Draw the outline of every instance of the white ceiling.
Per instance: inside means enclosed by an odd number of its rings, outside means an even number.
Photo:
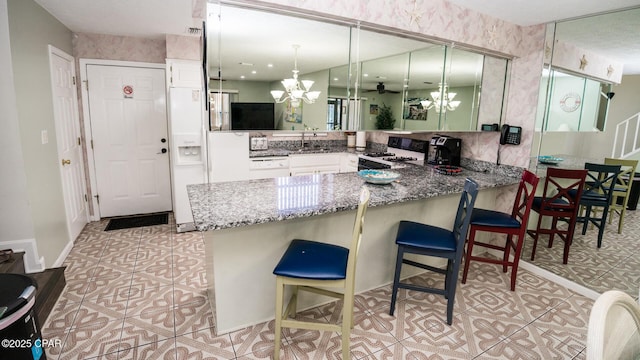
[[[189,27],[200,27],[203,14],[194,11],[193,4],[201,5],[204,0],[102,0],[34,0],[74,32],[81,33],[93,33],[154,38],[164,38],[165,34],[178,34],[187,35]],[[635,6],[640,6],[640,0],[566,0],[562,1],[550,0],[447,0],[453,3],[520,25],[528,25],[544,23]],[[576,21],[572,27],[565,23],[566,41],[581,44],[583,48],[611,56],[625,63],[624,74],[640,74],[640,41],[636,34],[640,26],[640,16],[632,16],[624,19],[618,16],[609,16],[596,26],[591,19],[589,25]],[[300,57],[309,56],[309,59],[320,59],[319,42],[315,42],[313,46],[304,45],[300,50]],[[304,28],[297,28],[294,32],[284,29],[273,33],[269,38],[282,42],[283,33],[287,38],[303,33]],[[287,56],[290,70],[292,51],[291,45],[280,51]],[[255,47],[272,49],[271,44],[262,42]],[[254,23],[244,20],[241,25],[246,28]],[[309,66],[308,71],[314,70],[312,65],[304,65]]]

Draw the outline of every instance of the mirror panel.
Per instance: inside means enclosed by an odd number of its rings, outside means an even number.
[[[209,3],[208,38],[208,59],[210,67],[211,126],[212,130],[233,130],[235,125],[230,116],[239,103],[273,104],[274,116],[272,130],[377,130],[376,119],[380,106],[389,105],[395,119],[394,129],[413,131],[449,130],[454,131],[477,131],[480,122],[500,122],[506,77],[504,68],[497,71],[491,64],[508,64],[507,59],[499,59],[455,48],[451,49],[449,58],[444,61],[448,47],[403,35],[382,32],[374,28],[361,29],[355,24],[274,13],[258,9],[239,7],[234,5]],[[275,100],[272,91],[284,91],[283,79],[293,78],[293,71],[297,67],[299,80],[313,80],[311,90],[320,92],[315,102],[293,107],[286,94]],[[445,72],[449,92],[455,92],[459,107],[454,111],[439,112],[432,109],[420,113],[421,99],[431,99],[431,92],[437,92]],[[481,102],[481,95],[487,102]]]
[[[420,50],[414,51],[410,54],[410,68],[404,102],[403,115],[404,124],[402,129],[409,130],[440,130],[440,113],[434,103],[425,103],[433,100],[432,92],[438,92],[438,84],[443,82],[442,76],[445,65],[445,55],[446,47],[443,45],[433,45]]]

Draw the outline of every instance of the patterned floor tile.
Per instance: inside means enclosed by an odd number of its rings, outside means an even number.
[[[214,332],[209,329],[189,333],[175,337],[176,347],[175,352],[177,360],[196,359],[235,359],[236,355],[229,335],[216,336]]]
[[[174,224],[104,232],[107,220],[88,224],[65,261],[67,285],[43,329],[43,336],[60,337],[64,344],[61,348],[46,350],[49,359],[267,359],[273,356],[274,320],[227,334],[216,335],[214,317],[206,290],[207,283],[204,258],[204,241],[200,232],[176,233]],[[584,348],[588,317],[593,301],[528,271],[520,270],[515,293],[508,290],[510,272],[504,274],[498,265],[471,262],[467,284],[457,284],[453,325],[446,325],[446,299],[440,295],[399,289],[394,317],[389,315],[392,284],[358,294],[354,303],[354,327],[349,338],[352,359],[556,359],[586,358]],[[603,287],[612,287],[629,279],[637,282],[635,272],[640,264],[636,252],[622,251],[619,239],[636,244],[630,236],[607,230],[602,250],[595,250],[593,230],[585,236],[576,236],[568,265],[561,265],[561,242],[549,249],[542,240],[534,263],[579,279],[598,280]],[[283,329],[281,359],[341,359],[341,338],[340,333]],[[341,323],[341,300],[298,313],[298,317],[313,321]],[[413,284],[441,287],[444,279],[438,274],[426,273],[403,280]],[[599,257],[592,267],[574,263],[590,263],[588,248]],[[632,221],[626,221],[625,232],[638,226]],[[614,262],[620,269],[618,273],[604,266]]]
[[[118,360],[128,359],[133,360],[145,359],[146,360],[158,360],[175,359],[176,347],[176,342],[174,338],[162,340],[134,347],[128,347],[116,353]]]
[[[166,312],[163,311],[159,312],[151,312],[143,313],[137,317],[125,317],[119,344],[119,352],[128,348],[132,348],[172,338],[175,338],[174,322],[173,313],[170,311]]]
[[[215,331],[215,320],[209,303],[205,302],[201,304],[193,303],[188,305],[178,306],[173,309],[174,320],[175,324],[175,331],[177,336],[197,331],[204,330]]]
[[[237,357],[239,357],[256,353],[261,354],[266,354],[267,357],[273,353],[274,337],[274,331],[275,321],[271,321],[255,325],[230,333],[230,337]]]

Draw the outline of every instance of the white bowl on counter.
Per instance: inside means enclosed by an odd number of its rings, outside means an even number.
[[[396,180],[400,177],[400,174],[392,171],[382,170],[359,170],[358,174],[362,179],[369,183],[376,184],[389,184]]]

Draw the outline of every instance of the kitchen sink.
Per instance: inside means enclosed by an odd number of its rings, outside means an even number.
[[[295,152],[302,153],[319,153],[326,152],[330,150],[329,148],[315,147],[310,147],[306,148],[301,148],[295,151]]]

